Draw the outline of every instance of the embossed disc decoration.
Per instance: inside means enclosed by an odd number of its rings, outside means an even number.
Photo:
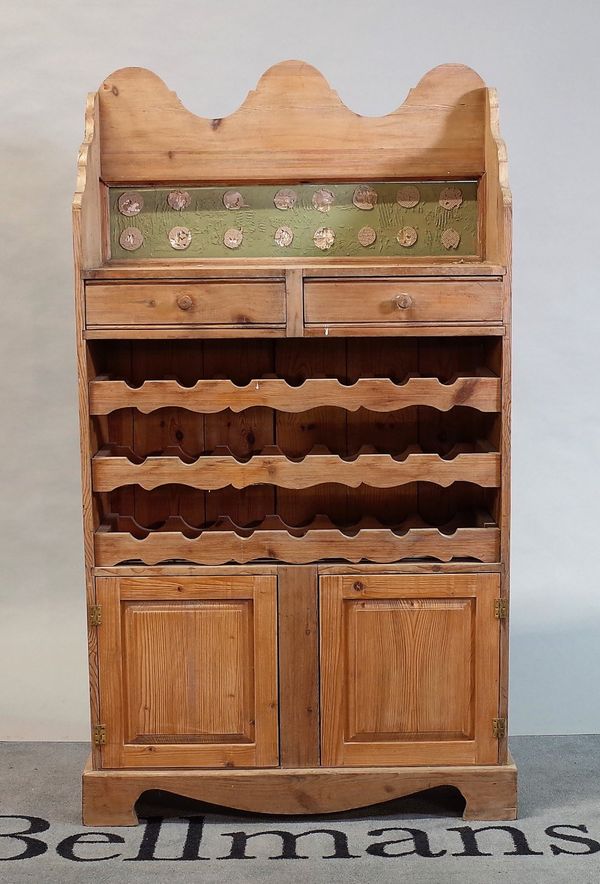
[[[186,191],[176,190],[170,192],[167,197],[167,202],[170,208],[176,211],[181,211],[185,209],[190,205],[191,199],[190,194]]]
[[[292,244],[294,234],[291,228],[287,226],[279,226],[274,235],[274,240],[277,245],[281,247],[286,247]]]
[[[223,203],[226,208],[230,210],[234,210],[248,207],[248,205],[239,191],[229,190],[224,193],[223,198]]]
[[[122,194],[118,200],[118,209],[121,214],[127,217],[135,216],[142,211],[144,204],[144,200],[141,193],[134,191],[129,191]]]
[[[122,248],[128,251],[134,251],[140,248],[143,244],[144,238],[141,232],[138,228],[131,227],[127,227],[120,233],[119,242]]]
[[[181,227],[174,227],[170,230],[168,235],[169,241],[173,249],[180,250],[184,250],[188,248],[192,240],[192,234],[188,227]]]
[[[219,258],[237,261],[256,258],[313,257],[330,260],[333,256],[353,258],[388,257],[405,261],[438,256],[451,261],[481,256],[480,232],[482,207],[478,201],[479,181],[472,179],[447,178],[443,180],[401,179],[383,181],[368,177],[368,170],[362,169],[365,177],[348,181],[300,181],[283,178],[259,184],[233,178],[219,184],[195,185],[185,181],[173,181],[167,185],[147,186],[131,183],[109,188],[110,259],[133,262],[145,259],[180,260]],[[121,244],[121,233],[131,225],[140,233],[125,236],[126,248]],[[447,228],[459,235],[458,245],[454,245],[451,233],[441,240]],[[175,235],[174,228],[186,226],[191,233],[191,242],[183,231]],[[138,213],[129,218],[123,211]]]
[[[333,229],[328,227],[321,227],[316,230],[313,237],[314,244],[321,250],[325,251],[331,248],[335,241],[335,233]]]
[[[357,235],[358,240],[361,245],[365,247],[372,245],[375,241],[377,237],[376,231],[372,227],[368,226],[363,226],[359,231]]]
[[[463,201],[463,197],[461,189],[457,187],[446,187],[440,192],[439,203],[442,208],[449,210],[459,207]]]
[[[354,206],[362,210],[372,210],[376,205],[378,197],[377,192],[371,186],[363,184],[358,186],[355,190],[353,196],[353,202]]]
[[[410,226],[406,226],[401,228],[397,235],[397,239],[400,245],[406,248],[411,247],[416,243],[418,236],[416,229]]]
[[[407,184],[399,188],[396,199],[397,203],[404,208],[414,208],[420,202],[421,196],[419,189],[415,185]]]
[[[297,194],[293,189],[287,188],[283,188],[278,190],[274,197],[273,202],[277,209],[282,210],[287,210],[293,208],[297,201]]]
[[[241,244],[243,240],[243,231],[238,228],[230,228],[224,233],[223,242],[226,247],[230,249],[237,249]]]
[[[451,228],[447,228],[443,233],[441,238],[442,244],[445,248],[449,250],[458,248],[460,241],[461,237],[459,232]]]
[[[329,212],[330,208],[334,204],[335,200],[334,194],[329,190],[325,188],[321,188],[313,194],[312,201],[313,206],[319,211],[325,213]]]

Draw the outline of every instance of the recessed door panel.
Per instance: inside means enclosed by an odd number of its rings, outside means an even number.
[[[357,581],[356,576],[328,576],[321,578],[321,639],[322,747],[323,763],[333,765],[370,765],[470,763],[493,763],[497,761],[497,742],[493,734],[493,719],[497,716],[499,660],[498,649],[499,624],[494,614],[494,601],[500,588],[498,575],[369,575]]]
[[[252,601],[248,600],[221,601],[215,600],[199,600],[187,602],[124,602],[122,609],[123,680],[127,704],[127,743],[167,742],[230,741],[252,743],[254,738],[253,705]]]
[[[272,766],[278,763],[276,656],[276,578],[268,576],[246,577],[168,578],[97,579],[97,596],[102,608],[102,623],[98,630],[100,666],[101,714],[107,731],[102,763],[107,767],[195,766],[202,767]]]

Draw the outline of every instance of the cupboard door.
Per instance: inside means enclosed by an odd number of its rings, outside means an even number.
[[[106,742],[102,751],[103,766],[120,768],[175,767],[265,767],[278,765],[276,610],[276,578],[271,576],[202,577],[198,578],[97,578],[97,599],[102,611],[102,622],[98,629],[100,701],[101,719],[106,729]]]
[[[493,734],[493,720],[498,714],[499,688],[499,621],[495,618],[494,603],[500,589],[498,574],[456,575],[370,575],[324,576],[320,581],[322,763],[326,766],[377,766],[396,765],[487,764],[498,763],[498,743]]]

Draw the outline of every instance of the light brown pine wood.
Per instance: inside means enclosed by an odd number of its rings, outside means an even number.
[[[499,591],[499,577],[491,575],[379,576],[325,576],[320,578],[321,632],[321,697],[322,761],[325,766],[384,764],[492,764],[498,761],[498,746],[492,730],[493,719],[497,716],[499,623],[494,614],[494,603]]]
[[[495,737],[491,721],[507,719],[508,620],[496,617],[496,600],[508,600],[510,484],[511,199],[496,96],[468,67],[447,64],[428,73],[396,111],[381,118],[362,117],[347,109],[318,72],[301,62],[286,62],[269,70],[238,110],[223,120],[206,120],[191,114],[154,74],[134,67],[114,73],[88,101],[73,210],[87,604],[101,606],[101,624],[88,627],[92,725],[105,725],[107,743],[95,748],[84,781],[84,815],[88,824],[132,824],[135,798],[146,788],[159,788],[252,811],[295,813],[336,811],[448,783],[463,790],[467,818],[514,818],[516,775],[503,734]],[[258,182],[417,180],[477,178],[480,255],[467,258],[377,257],[261,258],[110,260],[107,185],[184,188],[213,182],[230,188]]]
[[[429,323],[415,323],[403,322],[400,330],[397,323],[368,323],[338,324],[326,323],[305,324],[305,337],[309,338],[338,337],[349,338],[353,337],[378,338],[398,335],[400,331],[403,337],[413,336],[421,338],[425,335],[440,337],[453,337],[458,335],[462,337],[477,336],[504,336],[506,330],[501,324],[491,325],[480,323],[475,323],[468,325],[461,323],[447,323],[443,325],[436,325]],[[101,333],[86,332],[86,336],[91,338],[95,336],[102,337]],[[134,334],[127,333],[123,337],[130,337]]]
[[[446,412],[458,404],[489,412],[500,411],[500,379],[492,376],[462,376],[443,384],[437,377],[409,377],[402,383],[396,384],[389,378],[360,377],[352,384],[343,384],[334,378],[308,378],[299,386],[290,386],[283,378],[257,378],[240,387],[229,380],[200,380],[191,387],[183,387],[177,381],[148,380],[133,389],[126,381],[99,378],[91,381],[89,391],[91,413],[95,415],[107,414],[118,409],[132,407],[146,414],[158,409],[173,406],[205,414],[230,409],[235,412],[258,406],[265,406],[281,412],[302,412],[317,407],[334,406],[354,412],[361,408],[375,413],[392,412],[418,405],[427,405]],[[373,372],[373,363],[379,354],[364,348],[364,363]],[[389,351],[389,359],[394,360],[394,353]]]
[[[365,280],[309,281],[305,283],[305,320],[308,324],[436,322],[487,322],[500,321],[502,314],[502,289],[500,281],[492,280],[484,282],[430,281],[382,281],[369,279]]]
[[[91,425],[87,387],[89,381],[96,373],[94,362],[82,336],[82,330],[85,324],[84,285],[82,276],[85,268],[101,263],[103,258],[102,235],[102,205],[103,187],[100,180],[100,152],[99,109],[97,93],[90,93],[86,103],[84,140],[79,150],[77,161],[77,180],[72,206],[75,294],[75,315],[77,331],[76,349],[78,382],[78,402],[82,499],[84,565],[85,569],[86,601],[88,607],[95,604],[95,585],[91,573],[94,563],[94,532],[99,520],[98,511],[94,503],[92,491],[90,451],[97,447],[96,433]],[[98,685],[98,658],[96,629],[88,626],[88,665],[90,692],[90,706],[92,721],[98,721],[100,704]],[[100,764],[100,751],[94,746],[92,750],[93,763]]]
[[[253,278],[280,278],[287,268],[302,271],[303,278],[352,277],[391,277],[399,280],[424,277],[453,278],[476,278],[502,277],[507,269],[504,265],[483,260],[467,259],[460,262],[449,262],[436,257],[414,261],[392,257],[375,256],[366,263],[364,258],[330,256],[325,261],[321,259],[291,257],[279,258],[245,258],[243,265],[236,259],[213,258],[202,261],[187,261],[167,262],[163,259],[149,259],[142,262],[112,260],[108,263],[82,270],[83,280],[171,280]]]
[[[280,766],[287,768],[311,768],[319,765],[320,757],[319,717],[319,657],[318,588],[316,567],[301,567],[285,566],[278,569],[278,629],[279,651],[280,727]]]
[[[213,281],[204,283],[174,284],[86,284],[86,324],[92,326],[233,324],[238,325],[254,324],[273,325],[285,323],[285,291],[283,283],[269,281],[259,282],[220,282]]]
[[[139,463],[132,462],[130,456],[118,456],[102,449],[93,459],[93,479],[97,491],[107,491],[133,483],[148,490],[172,483],[207,490],[216,490],[230,485],[238,489],[268,482],[279,487],[296,489],[311,488],[329,482],[355,487],[364,484],[377,488],[388,488],[426,480],[446,487],[457,481],[472,481],[483,487],[496,487],[500,480],[500,456],[496,453],[451,453],[448,459],[435,454],[416,452],[398,455],[359,453],[352,459],[344,459],[336,455],[321,453],[308,454],[301,460],[291,460],[284,454],[255,454],[247,461],[239,461],[234,456],[214,454],[201,456],[189,463],[177,456],[152,456]]]
[[[419,557],[429,557],[445,562],[455,558],[473,558],[483,562],[497,562],[499,557],[500,532],[497,528],[457,528],[450,536],[434,528],[412,528],[399,535],[388,529],[369,528],[350,535],[334,529],[307,530],[301,537],[291,535],[287,530],[255,530],[249,537],[226,531],[206,531],[194,539],[177,532],[152,532],[140,540],[129,533],[98,530],[95,539],[95,554],[97,564],[106,566],[131,561],[141,561],[148,565],[179,559],[200,564],[225,564],[229,562],[246,563],[264,559],[300,564],[317,562],[322,559],[339,558],[352,562],[364,560],[383,563]]]
[[[286,310],[287,322],[286,335],[289,337],[301,337],[303,334],[303,274],[301,269],[288,269],[286,272]]]
[[[106,731],[106,744],[102,752],[102,767],[262,767],[278,765],[276,580],[270,576],[225,577],[206,578],[120,579],[104,578],[97,579],[97,597],[102,609],[102,625],[98,628],[101,712]]]
[[[267,410],[256,407],[235,415],[229,411],[216,414],[206,414],[204,449],[211,449],[224,444],[232,448],[237,455],[247,457],[254,450],[274,443],[273,419]],[[268,372],[272,365],[271,344],[254,341],[211,341],[204,343],[204,372],[212,376],[227,375],[236,383],[243,382],[246,372],[256,375]],[[245,524],[261,520],[266,512],[272,512],[275,507],[275,492],[270,485],[265,484],[248,489],[241,495],[229,487],[213,491],[206,495],[206,516],[209,521],[225,514],[238,523]]]
[[[452,170],[456,178],[484,172],[484,134],[486,91],[478,74],[463,65],[443,65],[427,73],[395,112],[382,117],[362,117],[347,108],[316,69],[301,61],[286,61],[269,69],[236,112],[223,119],[200,118],[187,111],[173,92],[152,72],[139,68],[125,68],[110,75],[98,90],[103,137],[102,178],[111,183],[210,181],[270,181],[275,173],[280,180],[295,180],[362,177],[367,169],[372,180],[398,177],[399,173],[408,178],[444,178]]]
[[[248,811],[282,815],[319,814],[344,811],[388,801],[439,786],[453,786],[461,792],[466,802],[463,818],[470,820],[514,820],[517,815],[516,796],[517,770],[511,757],[502,765],[391,767],[336,768],[254,771],[97,771],[87,764],[83,777],[83,816],[85,824],[92,826],[130,826],[138,823],[134,805],[141,794],[148,789],[160,789],[198,800]]]

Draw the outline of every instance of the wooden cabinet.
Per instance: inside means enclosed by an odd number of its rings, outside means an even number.
[[[494,613],[501,583],[497,574],[457,575],[370,575],[366,576],[324,576],[320,581],[322,763],[329,765],[393,765],[497,763],[499,747],[490,723],[497,716],[499,680],[499,622]]]
[[[240,108],[222,122],[192,115],[154,74],[136,67],[115,72],[89,98],[73,208],[86,593],[88,606],[92,751],[83,781],[85,822],[96,825],[135,823],[135,801],[152,788],[242,809],[270,813],[325,813],[387,800],[442,784],[462,791],[467,818],[514,818],[517,774],[507,747],[508,601],[510,481],[511,200],[495,95],[470,68],[444,65],[428,73],[397,110],[383,118],[363,117],[347,109],[317,71],[305,64],[287,61],[270,69]]]
[[[102,759],[106,767],[126,768],[171,767],[264,767],[278,765],[276,578],[267,576],[212,577],[200,578],[98,578],[97,596],[102,613],[102,628],[98,630],[100,704],[107,734]]]

